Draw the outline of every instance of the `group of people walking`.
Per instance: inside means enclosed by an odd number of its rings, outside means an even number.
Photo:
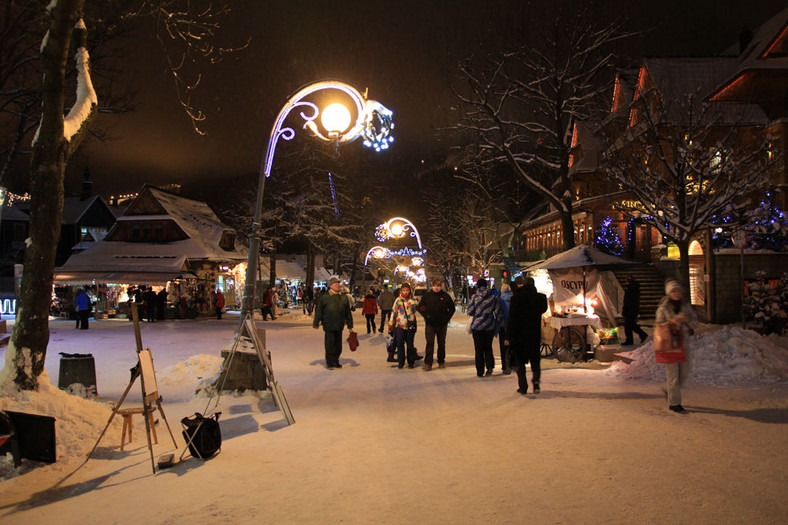
[[[478,279],[476,290],[468,305],[466,312],[472,319],[470,326],[474,343],[476,372],[478,377],[487,377],[492,375],[494,367],[493,340],[497,335],[501,342],[501,363],[505,375],[513,368],[517,373],[519,393],[526,394],[528,390],[525,365],[531,363],[533,392],[539,394],[541,371],[540,363],[541,327],[541,317],[548,307],[546,295],[536,292],[534,280],[530,278],[517,277],[511,286],[504,284],[500,297],[490,290],[485,279]]]
[[[489,287],[485,279],[479,279],[465,312],[471,317],[470,328],[474,345],[476,374],[480,378],[492,376],[494,368],[493,340],[499,336],[503,374],[516,371],[518,383],[517,393],[524,394],[530,392],[525,367],[531,367],[531,391],[537,395],[541,390],[541,342],[542,316],[548,309],[547,295],[537,292],[533,278],[516,277],[511,285],[504,283],[499,294]],[[447,327],[455,311],[454,299],[444,291],[442,279],[434,279],[429,290],[418,301],[413,297],[410,283],[403,283],[395,297],[386,286],[376,298],[371,289],[365,296],[362,311],[366,319],[367,334],[382,333],[385,326],[393,340],[388,360],[396,362],[398,368],[413,368],[420,358],[415,347],[415,337],[418,327],[418,313],[424,321],[425,347],[423,371],[431,371],[436,360],[438,368],[445,368]],[[665,393],[671,411],[682,412],[681,389],[689,374],[686,340],[698,318],[690,305],[683,301],[683,290],[676,281],[671,280],[666,283],[666,296],[662,299],[656,314],[656,324],[671,328],[675,340],[680,340],[681,352],[656,353],[657,362],[665,363],[667,382]],[[353,328],[352,311],[338,279],[330,279],[328,293],[322,294],[316,306],[313,325],[316,329],[322,324],[325,335],[325,354],[327,369],[341,368],[342,334],[344,327]],[[626,344],[631,344],[633,332],[639,335],[642,343],[649,335],[636,324],[639,311],[639,288],[635,279],[629,278],[624,309]],[[376,324],[376,316],[380,313],[380,324]]]

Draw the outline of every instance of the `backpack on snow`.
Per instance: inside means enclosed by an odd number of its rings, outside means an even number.
[[[220,427],[218,422],[221,412],[218,412],[208,418],[196,412],[193,416],[182,418],[181,423],[183,428],[182,432],[192,456],[205,460],[210,458],[220,450],[222,440]]]

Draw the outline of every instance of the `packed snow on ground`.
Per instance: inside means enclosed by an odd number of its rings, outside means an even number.
[[[785,431],[788,420],[788,352],[785,338],[767,337],[736,327],[704,327],[690,342],[694,375],[684,394],[685,416],[668,411],[660,389],[663,376],[649,343],[632,351],[633,364],[563,363],[543,359],[542,394],[518,395],[515,375],[501,375],[495,340],[496,370],[492,377],[477,379],[467,316],[458,311],[449,328],[445,370],[398,369],[385,361],[385,336],[366,333],[363,316],[354,313],[361,346],[356,352],[342,351],[342,370],[326,370],[323,357],[323,331],[313,329],[308,315],[286,311],[275,321],[262,322],[274,369],[297,423],[288,426],[268,393],[234,393],[211,398],[195,392],[215,380],[222,362],[219,351],[232,341],[239,317],[142,323],[142,346],[151,348],[167,419],[178,445],[174,446],[159,413],[153,456],[175,453],[176,466],[153,473],[141,417],[134,417],[134,440],[119,451],[121,423],[116,417],[99,442],[114,407],[129,384],[130,370],[137,362],[131,322],[120,320],[91,321],[90,330],[75,330],[72,322],[52,320],[45,376],[39,393],[0,392],[0,408],[56,417],[57,463],[47,465],[27,460],[15,470],[9,457],[0,460],[0,523],[58,523],[463,523],[719,522],[777,523],[787,514],[788,448]],[[179,420],[196,412],[221,412],[222,452],[204,463],[185,454]],[[56,389],[60,353],[91,353],[96,361],[97,398],[90,400]],[[141,405],[140,384],[134,383],[123,407]],[[418,351],[424,352],[423,331],[416,336]],[[84,460],[95,444],[97,450],[88,462]]]

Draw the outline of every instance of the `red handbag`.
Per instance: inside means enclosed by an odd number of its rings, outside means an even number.
[[[351,330],[348,337],[347,341],[349,345],[351,351],[355,351],[358,347],[359,345],[359,341],[357,335],[357,333]]]
[[[655,325],[654,338],[654,347],[656,362],[661,363],[665,363],[686,362],[686,356],[684,348],[682,331],[677,327],[669,323]]]

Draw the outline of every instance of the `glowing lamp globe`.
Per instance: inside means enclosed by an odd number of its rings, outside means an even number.
[[[346,107],[339,103],[333,103],[324,108],[321,114],[321,121],[326,130],[331,134],[335,134],[338,135],[347,130],[351,122],[351,117],[350,113]]]
[[[403,227],[400,223],[395,223],[391,225],[390,230],[391,234],[395,237],[399,237],[403,235]]]

